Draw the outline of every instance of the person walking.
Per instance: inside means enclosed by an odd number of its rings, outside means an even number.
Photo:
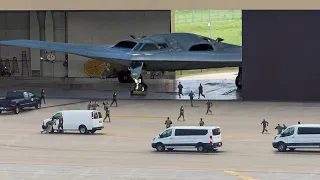
[[[184,108],[182,105],[180,109],[180,114],[177,120],[179,121],[181,117],[183,117],[183,121],[185,121],[184,114]]]
[[[287,127],[284,123],[283,125],[283,129],[284,131]]]
[[[87,105],[87,110],[91,110],[92,108],[92,102],[90,101]]]
[[[40,101],[44,100],[43,101],[45,105],[46,104],[45,100],[45,96],[44,89],[42,89],[41,92]]]
[[[107,106],[105,106],[105,111],[106,115],[103,121],[104,123],[107,118],[109,119],[109,122],[111,122],[110,115],[110,108]]]
[[[179,98],[181,98],[181,94],[183,97],[183,95],[182,91],[183,87],[181,83],[182,82],[179,82],[178,89]]]
[[[263,127],[262,134],[265,132],[269,133],[267,132],[269,131],[265,128],[267,127],[269,123],[264,119],[263,120],[261,123],[261,124]]]
[[[63,122],[63,117],[62,114],[59,118],[58,125],[58,131],[63,133],[64,132],[63,128],[63,124],[64,120]]]
[[[277,134],[281,134],[283,129],[283,127],[279,124],[274,128],[279,131],[277,133]]]
[[[115,91],[113,94],[113,99],[110,105],[110,108],[114,102],[115,104],[116,102],[116,107],[118,107],[117,102],[117,96]]]
[[[202,95],[205,99],[205,95],[203,93],[203,87],[201,83],[200,84],[198,88],[199,93],[198,98],[199,99],[200,99],[200,95]]]
[[[98,106],[99,107],[100,107],[98,103],[97,102],[96,100],[94,104],[92,104],[92,110],[96,110]]]
[[[208,112],[212,113],[212,111],[210,109],[212,106],[213,105],[212,102],[211,103],[208,99],[206,103],[207,109],[206,114],[210,113]]]
[[[194,94],[192,90],[191,91],[189,94],[191,105],[192,108],[193,106],[193,102]]]
[[[172,124],[172,122],[169,118],[168,116],[167,119],[165,122],[166,128],[170,128]]]
[[[204,126],[205,123],[204,122],[202,118],[201,117],[199,124],[199,126]]]

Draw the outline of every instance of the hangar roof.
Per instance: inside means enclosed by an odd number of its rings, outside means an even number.
[[[282,0],[283,1],[275,0],[264,0],[260,1],[254,0],[116,0],[118,1],[112,0],[2,0],[1,3],[0,10],[173,10],[196,9],[320,9],[320,3],[316,0],[306,0],[302,1]]]

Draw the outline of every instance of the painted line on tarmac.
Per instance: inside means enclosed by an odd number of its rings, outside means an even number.
[[[240,172],[232,171],[224,171],[224,173],[225,173],[232,176],[239,178],[237,179],[248,180],[259,180],[259,179],[254,177],[239,173]]]

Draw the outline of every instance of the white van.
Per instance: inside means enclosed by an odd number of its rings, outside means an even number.
[[[182,126],[180,127],[172,127],[165,130],[160,134],[153,139],[152,144],[152,148],[154,148],[160,152],[164,151],[165,149],[170,150],[176,149],[197,148],[197,151],[201,152],[208,151],[215,151],[217,147],[221,147],[222,145],[220,127],[193,126]]]
[[[298,124],[300,125],[295,125],[291,126],[286,129],[280,134],[275,137],[272,143],[273,147],[277,149],[281,152],[285,152],[288,148],[290,151],[294,151],[297,148],[320,148],[320,125],[318,124]]]
[[[90,132],[93,134],[94,133],[98,130],[102,130],[104,128],[102,115],[101,112],[94,110],[66,110],[64,111],[60,111],[54,114],[51,118],[43,120],[43,123],[42,128],[44,129],[47,122],[53,119],[58,119],[62,114],[63,118],[63,127],[64,131],[78,131],[82,134],[86,134]],[[58,130],[58,121],[56,121],[56,123],[53,127],[51,131],[51,133],[52,133]]]

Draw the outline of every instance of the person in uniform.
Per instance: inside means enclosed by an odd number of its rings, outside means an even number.
[[[202,95],[205,99],[205,95],[203,93],[203,87],[201,83],[200,84],[198,88],[199,94],[198,99],[200,99],[200,95]]]
[[[117,102],[117,97],[116,92],[114,92],[113,97],[112,103],[110,105],[111,107],[113,103],[116,103],[116,107],[118,107]]]
[[[97,102],[96,100],[94,104],[92,104],[92,110],[96,110],[98,106],[99,107],[100,107],[98,103]]]
[[[90,101],[87,105],[87,110],[91,110],[92,106],[92,102]]]
[[[202,118],[201,117],[199,124],[199,126],[204,126],[204,122]]]
[[[261,124],[263,127],[262,134],[265,132],[269,133],[267,132],[269,131],[265,128],[268,126],[268,122],[264,119],[263,120],[261,123]]]
[[[172,122],[169,118],[168,116],[167,119],[165,122],[166,128],[170,128],[172,124]]]
[[[191,105],[192,108],[193,106],[193,102],[194,94],[192,90],[191,91],[189,94]]]
[[[109,119],[109,122],[111,122],[110,115],[110,108],[107,106],[105,106],[105,109],[106,115],[103,121],[104,123],[107,118]]]
[[[59,121],[58,126],[58,131],[63,132],[63,116],[61,115],[59,118],[59,120],[58,123]]]
[[[284,131],[287,127],[284,123],[283,125],[283,129]]]
[[[210,109],[212,106],[213,105],[211,101],[210,103],[209,99],[206,103],[207,109],[206,114],[210,113],[208,112],[212,113],[212,111]]]
[[[178,89],[179,98],[181,98],[181,95],[183,95],[182,91],[183,87],[181,83],[182,82],[179,82]]]
[[[183,117],[183,121],[185,121],[184,114],[184,107],[182,105],[180,109],[180,114],[177,120],[179,121],[180,118]]]
[[[281,134],[283,129],[283,127],[279,124],[274,128],[279,131],[277,133],[277,134]]]
[[[46,128],[42,130],[44,131],[41,131],[41,133],[46,132],[47,133],[51,132],[52,127],[55,123],[56,119],[55,121],[52,117],[52,119],[46,123]]]
[[[44,89],[42,89],[41,92],[40,101],[44,100],[43,101],[45,105],[46,104],[45,100],[45,96]]]

